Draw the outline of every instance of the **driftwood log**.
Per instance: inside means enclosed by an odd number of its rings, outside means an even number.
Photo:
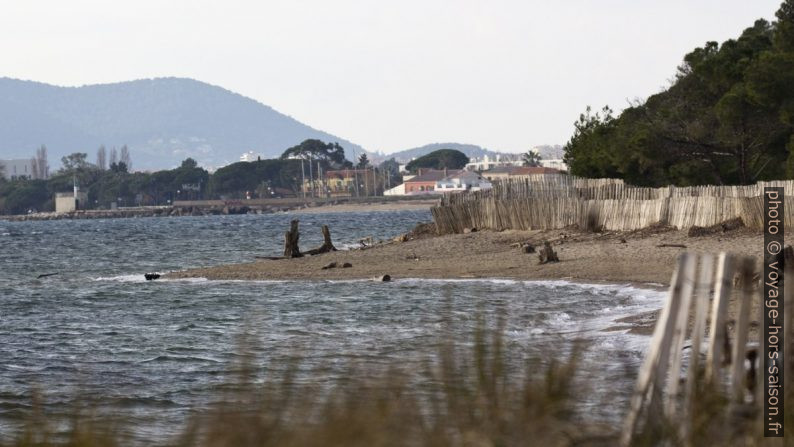
[[[323,244],[319,247],[308,251],[303,254],[308,255],[313,255],[325,253],[334,251],[338,251],[335,247],[332,242],[330,231],[327,225],[323,225],[322,228],[323,240]]]
[[[290,230],[285,233],[284,254],[283,253],[284,258],[293,258],[302,257],[299,247],[299,219],[292,219],[290,226]]]
[[[548,241],[544,241],[544,247],[540,250],[538,255],[540,264],[544,264],[552,262],[560,262],[557,253],[553,249],[551,245]]]
[[[311,256],[324,253],[332,252],[337,250],[333,244],[329,228],[326,224],[322,226],[323,244],[318,247],[302,253],[299,248],[299,223],[298,219],[291,220],[290,230],[285,233],[284,252],[282,257],[276,257],[256,256],[257,259],[263,259],[274,260],[296,258],[307,255]]]

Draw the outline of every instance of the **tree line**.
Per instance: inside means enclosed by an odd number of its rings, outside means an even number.
[[[565,146],[565,160],[574,175],[589,177],[617,177],[633,184],[650,186],[716,184],[749,184],[760,180],[794,178],[794,0],[785,0],[776,14],[776,21],[758,20],[738,37],[721,43],[709,42],[687,54],[668,88],[644,101],[635,101],[617,116],[609,106],[594,112],[589,106],[575,124],[575,132]]]
[[[124,145],[119,152],[113,148],[108,152],[103,145],[97,150],[95,163],[88,162],[88,153],[74,153],[61,158],[61,168],[50,175],[5,181],[0,175],[0,214],[21,214],[33,211],[50,211],[54,209],[53,200],[54,193],[71,191],[75,183],[88,195],[88,207],[93,208],[109,208],[114,202],[120,206],[139,206],[166,205],[176,200],[262,198],[300,195],[302,181],[319,177],[319,171],[353,168],[371,169],[378,180],[381,190],[387,186],[399,184],[399,166],[393,158],[374,167],[363,153],[355,165],[345,158],[344,150],[339,144],[310,139],[288,149],[279,158],[236,163],[220,168],[211,174],[191,158],[184,160],[178,168],[153,172],[131,172],[132,160],[129,149]],[[46,148],[43,148],[41,164],[49,169],[46,159]]]

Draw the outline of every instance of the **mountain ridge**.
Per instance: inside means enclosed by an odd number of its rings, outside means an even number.
[[[108,147],[126,145],[130,148],[135,169],[156,169],[174,166],[186,157],[192,157],[205,166],[221,166],[238,160],[241,154],[250,150],[268,157],[277,157],[286,149],[310,137],[338,143],[344,147],[348,158],[352,160],[363,151],[362,147],[347,140],[307,125],[256,100],[215,85],[188,78],[166,77],[72,87],[57,86],[40,82],[1,77],[0,82],[0,123],[0,152],[4,158],[29,158],[41,144],[47,145],[50,155],[50,163],[54,168],[61,156],[74,152],[87,152],[91,161],[100,144]]]

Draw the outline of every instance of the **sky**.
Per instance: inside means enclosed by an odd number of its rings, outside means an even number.
[[[685,54],[708,41],[735,38],[758,18],[772,20],[781,0],[566,0],[524,1],[416,0],[382,1],[328,0],[243,1],[163,0],[109,1],[105,0],[33,1],[0,0],[0,76],[71,86],[169,76],[187,77],[218,85],[261,102],[304,123],[356,143],[369,150],[387,153],[435,142],[455,142],[481,145],[493,150],[521,152],[540,144],[564,144],[573,133],[573,123],[586,107],[624,109],[633,98],[643,99],[666,88]]]

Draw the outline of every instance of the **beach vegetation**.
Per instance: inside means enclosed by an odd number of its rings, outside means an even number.
[[[648,186],[718,184],[750,184],[760,180],[794,178],[794,39],[793,0],[786,0],[777,12],[777,21],[758,20],[738,37],[721,43],[710,41],[686,54],[667,88],[643,100],[635,100],[618,115],[607,107],[594,114],[589,106],[575,124],[574,134],[565,146],[565,159],[573,175],[589,177],[618,177],[633,184]]]

